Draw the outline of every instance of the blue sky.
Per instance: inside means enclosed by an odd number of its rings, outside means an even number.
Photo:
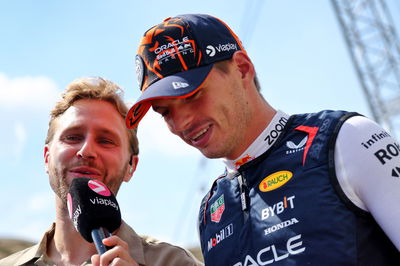
[[[371,115],[354,70],[330,1],[326,0],[278,1],[257,0],[181,1],[108,1],[104,0],[72,1],[22,1],[0,1],[0,153],[2,189],[0,204],[0,237],[22,238],[37,241],[54,220],[54,196],[48,183],[48,178],[44,171],[43,149],[50,109],[65,86],[74,79],[85,76],[101,76],[117,83],[124,89],[126,101],[132,103],[139,95],[135,74],[134,57],[142,34],[150,27],[168,17],[185,13],[207,13],[218,17],[227,22],[242,40],[256,68],[262,87],[262,93],[272,106],[291,114],[317,111],[323,109],[345,109]],[[179,245],[192,246],[198,244],[196,224],[198,206],[203,195],[212,182],[224,169],[221,160],[205,160],[199,152],[185,145],[176,137],[169,133],[161,118],[151,112],[144,119],[139,129],[140,157],[138,168],[131,182],[123,185],[118,196],[123,218],[140,234],[147,234]],[[392,17],[399,18],[400,5],[393,4]]]

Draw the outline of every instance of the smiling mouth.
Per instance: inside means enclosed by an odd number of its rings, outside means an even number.
[[[82,175],[82,177],[98,177],[100,173],[97,171],[89,169],[83,169],[88,167],[79,167],[82,169],[76,168],[77,169],[72,169],[70,172],[76,176],[77,175]]]
[[[95,174],[91,172],[78,172],[85,175],[90,175]]]
[[[210,127],[209,125],[208,127],[198,132],[197,134],[190,138],[190,141],[195,142],[200,140],[209,129]]]

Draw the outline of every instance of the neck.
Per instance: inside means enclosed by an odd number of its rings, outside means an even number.
[[[72,222],[69,217],[67,208],[62,203],[58,196],[56,199],[56,222],[54,238],[49,243],[47,247],[47,253],[50,259],[57,265],[80,265],[91,258],[96,252],[94,244],[86,241],[75,229]]]
[[[223,159],[227,160],[234,160],[238,158],[241,154],[245,152],[247,148],[251,145],[270,123],[277,111],[273,108],[262,98],[262,97],[258,96],[253,98],[251,106],[251,109],[248,114],[248,123],[245,127],[245,131],[241,142],[238,149],[234,150],[236,151]]]
[[[254,141],[251,143],[241,155],[233,160],[224,159],[223,161],[226,165],[228,172],[236,172],[237,169],[244,164],[258,157],[264,153],[273,146],[275,142],[279,137],[283,130],[290,116],[282,111],[278,111],[274,116],[270,122]]]
[[[252,121],[252,126],[253,130],[246,132],[250,134],[251,134],[252,137],[247,146],[249,146],[264,130],[271,122],[274,116],[276,115],[277,111],[268,104],[265,100],[260,97],[259,100],[260,101],[258,107],[254,108],[251,121]]]

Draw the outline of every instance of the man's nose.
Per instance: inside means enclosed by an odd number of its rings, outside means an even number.
[[[79,158],[88,159],[92,159],[96,158],[97,155],[95,149],[94,140],[87,138],[82,144],[82,145],[78,151],[77,150],[77,155]]]

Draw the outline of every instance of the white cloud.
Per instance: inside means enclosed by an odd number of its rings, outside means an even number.
[[[14,127],[15,141],[14,145],[13,146],[13,153],[15,157],[15,159],[18,159],[22,153],[24,149],[27,138],[27,134],[26,129],[23,123],[19,121],[15,121]]]
[[[199,152],[195,148],[190,146],[184,142],[178,137],[170,132],[161,116],[150,109],[146,115],[140,123],[138,131],[139,147],[145,147],[140,151],[147,152],[156,152],[168,155],[169,156],[198,156]]]
[[[7,109],[14,108],[23,108],[29,110],[41,110],[45,109],[48,110],[54,103],[59,94],[57,87],[54,81],[46,77],[29,77],[31,76],[13,78],[9,78],[4,74],[0,72],[0,106]]]
[[[49,111],[58,97],[60,93],[54,81],[46,77],[29,77],[31,76],[11,78],[0,72],[0,119],[4,125],[10,125],[0,132],[0,158],[11,165],[15,166],[24,155],[27,149],[26,145],[32,136],[34,136],[40,130],[44,130],[38,125],[43,125],[42,119],[47,119]]]

